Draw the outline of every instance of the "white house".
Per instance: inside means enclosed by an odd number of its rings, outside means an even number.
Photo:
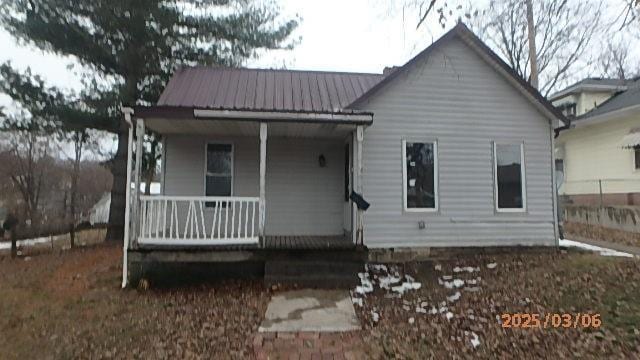
[[[132,128],[129,155],[135,143],[137,161],[130,160],[132,181],[139,182],[141,138],[132,136],[150,129],[163,137],[162,195],[142,196],[136,190],[129,194],[125,248],[130,262],[147,256],[159,261],[161,254],[171,253],[184,261],[203,261],[203,253],[225,260],[261,251],[351,248],[358,245],[371,249],[488,246],[551,246],[558,243],[554,183],[554,127],[567,121],[562,114],[515,73],[465,26],[460,24],[404,65],[385,75],[355,73],[198,67],[182,69],[175,74],[156,105],[124,109]]]
[[[568,115],[574,117],[571,127],[561,133],[556,142],[556,154],[558,165],[564,172],[564,180],[560,189],[560,194],[565,196],[569,202],[578,205],[640,205],[640,79],[625,80],[613,79],[594,79],[590,78],[577,83],[553,95],[550,100]]]

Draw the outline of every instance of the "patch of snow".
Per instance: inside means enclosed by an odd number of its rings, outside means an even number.
[[[434,307],[432,307],[429,312],[430,314],[434,315],[438,313],[438,309],[437,309]]]
[[[470,273],[475,272],[481,270],[477,267],[469,267],[471,266],[463,267],[457,267],[457,266],[452,270],[456,273],[465,271]]]
[[[605,256],[628,257],[634,257],[634,255],[629,253],[619,251],[592,245],[580,242],[566,239],[561,239],[559,242],[559,246],[568,247],[574,247],[586,250],[595,252],[599,252],[600,255]]]
[[[388,289],[392,286],[391,285],[399,283],[401,279],[399,276],[389,275],[381,277],[377,280],[379,281],[380,288],[389,290]]]
[[[44,243],[50,243],[52,238],[48,237],[39,237],[39,238],[20,240],[17,241],[17,246],[23,247],[26,246],[31,246]],[[11,249],[11,242],[0,242],[0,250],[4,250]],[[57,236],[54,236],[53,238],[54,242],[57,238]]]
[[[408,323],[410,324],[414,324],[415,320],[413,317],[411,317],[408,319]]]
[[[471,341],[471,345],[475,348],[479,346],[480,345],[480,341],[478,336],[475,332],[471,332],[471,335],[472,337],[470,341]]]
[[[437,265],[435,265],[434,268],[436,271],[441,271],[442,269],[441,265],[439,264]]]
[[[464,286],[465,282],[464,280],[458,279],[453,279],[453,281],[441,281],[439,278],[439,284],[443,286],[448,289],[459,288],[463,286]]]
[[[407,290],[417,290],[421,288],[421,284],[420,282],[416,282],[411,276],[407,275],[405,275],[405,277],[406,281],[401,284],[402,285],[392,287],[391,290],[395,292],[400,294],[404,294]]]
[[[447,319],[447,320],[451,320],[453,317],[454,316],[452,312],[447,312],[445,315]]]
[[[443,275],[442,278],[444,280],[451,280],[453,277],[454,276],[448,275]]]
[[[427,312],[428,311],[424,308],[422,307],[416,307],[415,311],[418,313],[421,313],[426,314]]]
[[[458,290],[454,295],[446,297],[449,302],[455,302],[460,299],[461,295],[461,294]]]
[[[361,308],[363,305],[363,300],[362,298],[358,298],[352,297],[352,300],[353,304],[356,304],[360,306]]]
[[[496,268],[497,264],[498,263],[490,263],[485,266],[489,269],[493,269]]]
[[[372,310],[371,313],[372,319],[374,322],[378,322],[380,317],[380,316],[376,311]]]

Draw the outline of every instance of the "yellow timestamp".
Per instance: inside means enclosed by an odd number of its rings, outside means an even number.
[[[579,313],[548,313],[544,314],[532,313],[505,313],[500,316],[502,328],[509,328],[537,329],[556,328],[598,328],[602,325],[601,314]]]

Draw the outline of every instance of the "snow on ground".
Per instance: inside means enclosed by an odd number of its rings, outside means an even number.
[[[605,256],[630,257],[634,257],[634,255],[632,254],[615,250],[601,247],[588,244],[572,240],[564,239],[559,240],[559,246],[566,247],[574,247],[586,250],[600,253],[600,255]]]
[[[407,312],[415,314],[407,319],[409,324],[415,324],[415,316],[441,316],[450,321],[457,316],[455,312],[456,303],[464,296],[475,296],[474,294],[481,290],[482,279],[478,274],[483,271],[490,271],[497,268],[498,264],[494,262],[484,265],[488,270],[484,270],[480,267],[464,266],[457,266],[453,268],[454,275],[443,274],[441,265],[435,265],[434,270],[440,273],[438,277],[438,284],[446,289],[451,290],[448,295],[439,302],[430,303],[419,299],[410,301],[403,298],[400,306]],[[359,273],[360,283],[351,293],[353,303],[362,307],[368,294],[373,292],[377,288],[385,292],[385,297],[394,298],[402,298],[408,292],[420,289],[422,284],[407,274],[401,274],[399,267],[395,265],[367,264],[364,272]],[[479,336],[471,331],[465,333],[465,337],[473,348],[477,348],[481,343]],[[371,312],[372,321],[376,323],[381,319],[381,313],[375,308]],[[469,319],[474,319],[472,314]]]
[[[17,241],[17,247],[31,246],[44,243],[50,243],[52,238],[48,237],[41,237],[39,238],[20,240]],[[0,250],[6,250],[11,249],[11,242],[0,242]],[[53,239],[54,241],[58,238],[54,235]]]

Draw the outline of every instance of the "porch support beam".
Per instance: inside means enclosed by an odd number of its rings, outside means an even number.
[[[356,192],[362,195],[362,157],[364,133],[364,126],[358,125],[354,134],[354,148],[355,152],[354,167],[354,188]],[[354,225],[355,241],[356,244],[363,244],[363,211],[357,208],[354,203],[355,215],[355,227]]]
[[[260,165],[259,198],[259,236],[264,239],[265,233],[266,205],[265,201],[266,197],[266,162],[267,140],[267,131],[268,127],[266,122],[260,122]]]
[[[128,254],[131,232],[131,190],[130,186],[126,186],[125,193],[125,221],[123,245],[123,265],[122,288],[125,288],[128,284]],[[131,175],[133,163],[133,133],[134,131],[131,117],[133,113],[132,109],[128,108],[123,108],[123,112],[125,116],[125,120],[128,126],[127,160],[126,184],[131,184]]]
[[[136,119],[136,129],[135,133],[136,139],[136,146],[134,170],[133,178],[134,176],[133,203],[133,209],[132,234],[132,242],[133,247],[137,247],[137,240],[139,235],[140,213],[140,180],[142,168],[142,155],[145,130],[144,119]],[[126,186],[131,186],[130,183]]]

